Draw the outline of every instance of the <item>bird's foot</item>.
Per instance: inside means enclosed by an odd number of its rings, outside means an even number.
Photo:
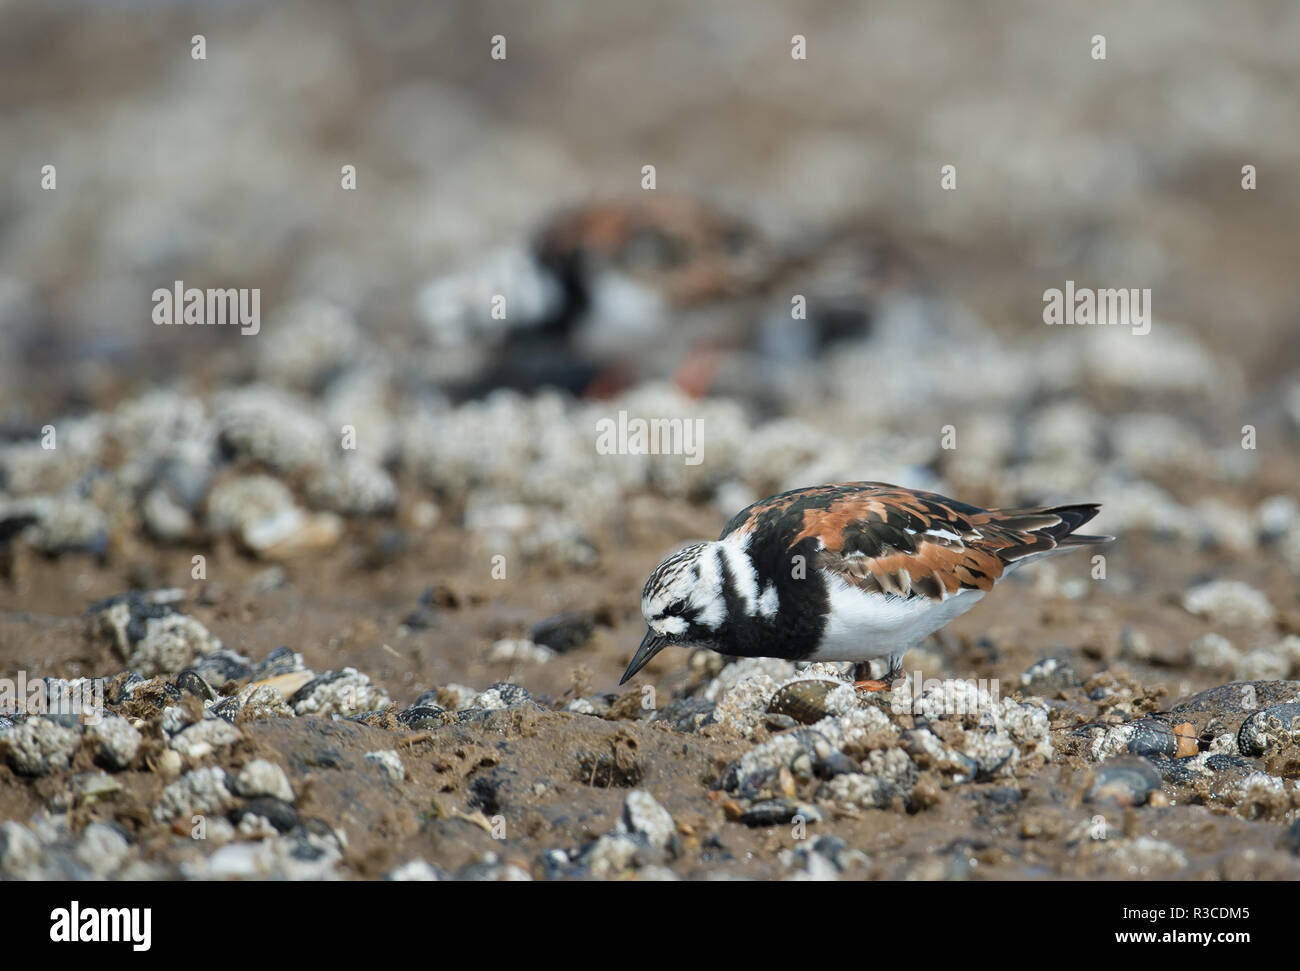
[[[855,681],[854,686],[855,690],[860,693],[869,693],[879,691],[889,690],[892,686],[891,682],[887,680],[869,679]]]
[[[856,665],[853,671],[855,690],[860,693],[869,693],[879,691],[890,690],[901,673],[901,666],[895,659],[890,658],[889,669],[882,679],[870,679],[870,664],[866,662],[861,662]]]

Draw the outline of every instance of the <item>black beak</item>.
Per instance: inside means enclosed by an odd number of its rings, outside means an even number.
[[[665,647],[671,643],[668,637],[655,633],[652,629],[648,629],[638,649],[619,683],[621,685],[628,681]]]

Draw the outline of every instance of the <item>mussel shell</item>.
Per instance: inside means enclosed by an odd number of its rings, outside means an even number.
[[[833,714],[827,703],[828,695],[842,686],[841,682],[824,679],[807,679],[788,683],[777,690],[769,701],[768,713],[788,716],[805,725],[815,723]]]
[[[1284,736],[1300,742],[1300,702],[1289,702],[1265,708],[1248,717],[1242,724],[1237,736],[1238,749],[1244,755],[1257,757],[1263,755]]]

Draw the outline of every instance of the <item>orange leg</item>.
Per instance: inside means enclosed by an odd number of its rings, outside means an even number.
[[[861,693],[867,693],[879,691],[889,690],[892,685],[889,681],[872,679],[854,681],[855,690]]]
[[[870,673],[870,666],[868,662],[859,662],[854,669],[854,688],[861,693],[869,693],[879,691],[890,690],[901,669],[900,659],[896,659],[891,656],[889,660],[889,668],[883,679],[872,679],[868,677]]]

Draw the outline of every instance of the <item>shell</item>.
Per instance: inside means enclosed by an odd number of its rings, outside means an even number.
[[[1140,756],[1157,755],[1175,756],[1179,749],[1179,737],[1172,726],[1161,720],[1145,718],[1130,723],[1131,733],[1126,748],[1129,753]]]
[[[1243,722],[1237,736],[1238,749],[1244,756],[1263,756],[1271,749],[1284,744],[1300,744],[1300,702],[1290,702],[1276,705],[1260,710],[1249,717]]]
[[[1147,759],[1134,756],[1121,756],[1104,763],[1096,772],[1094,780],[1085,797],[1085,801],[1091,803],[1113,802],[1121,806],[1139,806],[1148,802],[1152,793],[1160,789],[1163,781],[1159,770]]]
[[[764,826],[779,825],[791,822],[796,816],[800,816],[807,822],[820,822],[824,815],[814,806],[783,798],[776,798],[753,803],[740,817],[740,822],[750,826]]]
[[[833,691],[845,685],[841,682],[825,679],[806,679],[788,683],[780,687],[773,695],[768,704],[768,712],[777,715],[785,715],[804,725],[813,724],[837,712],[828,703],[828,699]]]

